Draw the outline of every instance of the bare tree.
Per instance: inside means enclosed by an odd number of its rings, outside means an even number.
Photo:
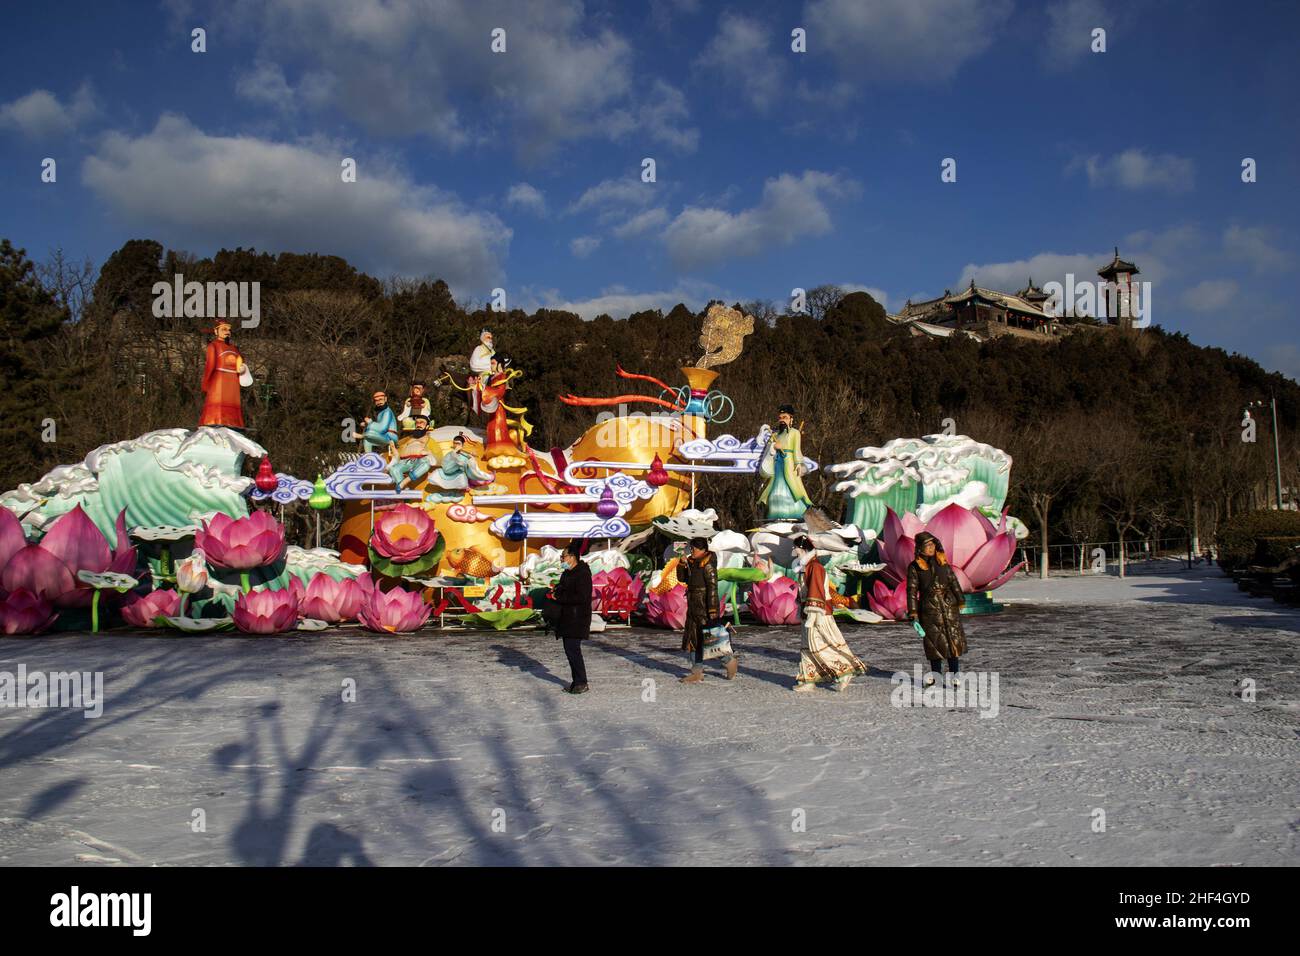
[[[1085,568],[1086,544],[1097,539],[1101,525],[1101,518],[1094,500],[1083,497],[1077,497],[1065,508],[1060,522],[1079,550],[1079,569],[1082,574]]]
[[[97,275],[97,269],[88,257],[78,262],[68,257],[62,248],[53,249],[44,263],[35,263],[36,273],[43,286],[54,295],[59,303],[70,311],[71,322],[80,322],[85,305],[93,290]]]
[[[1049,415],[1030,423],[1025,423],[1008,439],[1006,448],[1013,456],[1016,480],[1025,501],[1029,504],[1038,525],[1040,537],[1040,578],[1047,579],[1049,571],[1049,522],[1054,504],[1061,495],[1086,476],[1089,467],[1088,438],[1092,425],[1087,416],[1077,412],[1061,416]]]
[[[741,304],[740,308],[743,313],[753,316],[757,322],[771,327],[780,313],[775,304],[768,300],[753,300]]]
[[[1097,480],[1102,511],[1116,528],[1119,550],[1119,576],[1124,578],[1126,570],[1125,542],[1129,534],[1147,515],[1156,487],[1154,470],[1155,452],[1146,435],[1130,421],[1117,415],[1110,415],[1094,424],[1095,432],[1107,454]]]
[[[805,295],[805,307],[808,314],[815,320],[820,322],[824,319],[826,312],[840,301],[844,297],[844,292],[839,286],[827,284],[808,289]],[[787,306],[787,314],[791,311]]]

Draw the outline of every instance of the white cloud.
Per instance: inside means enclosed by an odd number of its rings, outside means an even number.
[[[348,153],[318,145],[310,147],[244,136],[210,136],[181,116],[162,116],[153,130],[135,138],[119,132],[106,134],[96,152],[84,161],[82,173],[86,185],[132,228],[147,232],[165,242],[191,249],[204,244],[338,254],[371,273],[433,274],[445,279],[456,292],[478,294],[502,277],[500,261],[512,233],[493,215],[468,209],[452,195],[413,182],[403,174],[361,157],[357,182],[341,182],[340,157]]]
[[[888,308],[888,297],[885,291],[876,287],[871,287],[853,283],[837,283],[836,285],[846,294],[854,292],[864,292],[871,296],[874,300],[884,308]]]
[[[1218,279],[1216,280],[1204,280],[1184,292],[1182,298],[1182,304],[1193,311],[1204,312],[1217,312],[1226,308],[1239,298],[1240,288],[1236,281],[1229,279]]]
[[[573,255],[578,258],[586,258],[600,246],[602,240],[598,237],[592,236],[579,236],[570,241],[570,250]]]
[[[236,94],[246,100],[284,112],[289,112],[296,107],[296,92],[289,84],[281,67],[276,63],[258,62],[250,72],[241,72],[236,79]]]
[[[698,282],[684,282],[669,290],[642,292],[636,292],[619,285],[604,288],[598,295],[584,299],[565,298],[555,290],[524,290],[521,301],[527,303],[524,307],[530,309],[539,307],[573,312],[588,320],[605,313],[618,320],[636,312],[657,309],[667,312],[680,303],[698,312],[711,299],[726,299],[715,286]]]
[[[546,212],[546,202],[542,192],[528,183],[521,183],[512,185],[506,194],[505,201],[507,205],[523,209],[543,217]]]
[[[1225,254],[1231,258],[1247,262],[1258,272],[1283,270],[1289,267],[1292,261],[1292,256],[1284,250],[1277,247],[1273,242],[1273,230],[1263,227],[1247,227],[1232,225],[1225,230],[1223,237],[1223,246]]]
[[[772,52],[771,42],[776,30],[755,19],[726,11],[719,19],[718,31],[695,62],[695,68],[708,76],[712,83],[738,90],[756,110],[766,111],[777,101],[784,87],[787,67],[784,59]]]
[[[766,181],[759,204],[737,213],[714,207],[687,206],[666,228],[663,235],[670,257],[679,269],[696,269],[727,259],[756,255],[772,247],[786,245],[802,237],[824,235],[832,230],[832,218],[825,199],[856,195],[857,184],[838,175],[806,170],[801,176],[786,174]]]
[[[1178,303],[1189,312],[1213,313],[1232,306],[1241,312],[1245,293],[1238,281],[1227,277],[1205,280],[1203,276],[1222,264],[1222,257],[1212,239],[1194,225],[1182,224],[1162,230],[1141,230],[1123,237],[1119,249],[1121,256],[1139,267],[1138,282],[1150,282],[1150,302]],[[1067,254],[1045,251],[1020,260],[965,265],[952,291],[964,288],[973,277],[979,286],[1012,292],[1022,289],[1030,276],[1040,288],[1050,281],[1066,285],[1066,274],[1073,274],[1075,284],[1098,281],[1097,270],[1112,260],[1114,248],[1096,252]],[[1170,317],[1172,311],[1159,313]]]
[[[813,0],[804,7],[804,20],[808,27],[809,56],[822,49],[830,53],[843,73],[848,76],[909,82],[939,82],[952,77],[963,64],[988,50],[1013,7],[1010,0]]]
[[[666,210],[662,207],[656,207],[637,214],[615,227],[612,231],[617,238],[625,239],[637,236],[656,229],[667,223],[669,216]]]
[[[1264,357],[1260,364],[1267,369],[1279,372],[1295,381],[1300,382],[1300,347],[1293,343],[1284,343],[1265,347],[1263,351]]]
[[[595,210],[602,217],[608,219],[624,214],[630,209],[647,205],[659,195],[661,187],[656,183],[644,183],[637,174],[614,179],[607,179],[585,190],[579,198],[566,210],[571,214]]]
[[[650,86],[643,100],[635,108],[612,110],[602,125],[610,138],[620,140],[634,137],[663,143],[682,152],[692,152],[698,147],[699,129],[684,125],[689,115],[689,108],[684,94],[677,88],[657,78]]]
[[[67,135],[99,112],[91,84],[87,82],[81,85],[66,105],[60,102],[56,95],[46,89],[38,89],[0,106],[0,128],[12,129],[29,138],[41,138]]]
[[[1084,253],[1064,254],[1044,251],[1028,258],[1011,261],[980,264],[970,263],[965,266],[951,291],[958,291],[967,286],[972,279],[981,287],[1010,292],[1024,288],[1030,278],[1041,288],[1045,283],[1053,281],[1065,283],[1066,274],[1073,274],[1075,283],[1098,280],[1097,270],[1110,260],[1111,255],[1100,253]]]
[[[1125,236],[1119,250],[1123,257],[1139,266],[1142,279],[1160,284],[1182,272],[1188,271],[1190,264],[1204,257],[1207,251],[1207,237],[1200,228],[1188,223],[1159,230],[1140,230]],[[1109,261],[1112,254],[1107,254],[1104,261]],[[1211,264],[1207,263],[1203,267],[1208,268]]]
[[[1066,273],[1073,273],[1075,283],[1098,280],[1097,270],[1110,262],[1116,250],[1112,247],[1097,252],[1079,253],[1042,252],[1019,260],[965,265],[959,276],[954,291],[967,285],[972,278],[983,287],[1012,292],[1023,288],[1030,277],[1039,288],[1049,281],[1065,282]],[[1132,262],[1139,267],[1139,281],[1149,281],[1162,289],[1180,275],[1199,268],[1211,250],[1208,238],[1202,230],[1192,224],[1181,224],[1161,230],[1141,230],[1130,233],[1120,239],[1118,250],[1122,258]]]
[[[1086,56],[1091,55],[1092,31],[1097,28],[1106,29],[1107,50],[1113,39],[1111,33],[1114,23],[1114,17],[1100,0],[1062,0],[1047,7],[1048,24],[1045,38],[1040,50],[1043,60],[1049,67],[1060,69],[1075,65]]]
[[[273,0],[264,4],[241,4],[231,19],[259,39],[261,59],[299,64],[311,76],[321,101],[335,107],[376,135],[423,134],[457,147],[510,132],[523,159],[535,158],[564,142],[589,137],[616,139],[634,130],[673,148],[692,149],[698,133],[685,127],[685,101],[663,94],[667,84],[644,85],[634,74],[635,53],[630,43],[602,18],[589,15],[581,0],[531,0],[526,5],[504,0],[326,0]],[[492,30],[505,29],[506,52],[491,51]]]
[[[1071,174],[1082,169],[1093,187],[1117,186],[1124,189],[1135,190],[1151,188],[1180,192],[1191,188],[1194,181],[1194,164],[1190,159],[1170,154],[1151,155],[1139,148],[1131,148],[1108,158],[1097,155],[1073,158],[1067,166],[1066,173]]]
[[[649,19],[658,31],[665,33],[671,32],[674,20],[679,12],[685,14],[696,14],[699,10],[700,4],[699,0],[650,0],[649,7]]]

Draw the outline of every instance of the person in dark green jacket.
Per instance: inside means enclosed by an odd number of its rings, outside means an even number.
[[[687,587],[687,609],[682,646],[693,666],[690,672],[680,680],[684,683],[699,683],[703,681],[703,665],[705,658],[705,629],[709,622],[719,617],[717,558],[709,551],[707,540],[703,538],[694,538],[689,542],[690,554],[676,568],[677,581]],[[738,667],[736,655],[728,651],[720,657],[725,667],[725,675],[728,680],[735,679]]]

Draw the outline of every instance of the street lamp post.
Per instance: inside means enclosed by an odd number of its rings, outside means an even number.
[[[1275,472],[1276,506],[1278,510],[1282,510],[1282,495],[1280,461],[1280,450],[1276,412],[1276,401],[1275,396],[1271,396],[1268,404],[1271,410],[1275,457]],[[1250,402],[1247,408],[1262,407],[1267,404],[1260,400]]]

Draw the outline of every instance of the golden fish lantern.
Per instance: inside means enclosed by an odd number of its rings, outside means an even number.
[[[456,573],[462,576],[487,580],[502,570],[497,567],[486,557],[474,547],[452,549],[446,553],[444,560]]]

